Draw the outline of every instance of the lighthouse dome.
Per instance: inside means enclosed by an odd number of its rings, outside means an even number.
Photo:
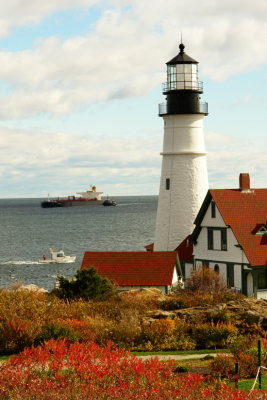
[[[195,60],[189,56],[184,52],[185,45],[182,43],[179,45],[180,51],[173,59],[166,63],[167,65],[186,64],[198,64],[198,61]]]

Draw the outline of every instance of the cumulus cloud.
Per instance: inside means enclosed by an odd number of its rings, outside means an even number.
[[[0,9],[0,36],[4,36],[8,35],[13,27],[31,25],[36,24],[44,18],[54,12],[61,10],[66,10],[78,7],[89,7],[99,2],[99,0],[45,0],[47,1],[39,0],[11,0],[7,1],[1,2]]]
[[[136,194],[140,194],[144,185],[148,185],[150,192],[153,185],[157,185],[152,192],[157,192],[160,172],[159,144],[155,137],[144,137],[142,141],[135,139],[102,138],[98,139],[93,136],[74,136],[59,132],[49,135],[42,132],[13,130],[0,127],[0,155],[1,159],[0,176],[2,184],[2,197],[12,196],[10,192],[14,186],[21,196],[32,196],[49,191],[52,196],[67,195],[69,190],[74,192],[85,189],[91,184],[99,184],[102,190],[109,190],[113,187],[136,186]],[[34,189],[31,182],[35,182]],[[142,182],[140,185],[140,177],[142,177]]]
[[[142,141],[138,139],[98,138],[93,135],[87,136],[74,136],[61,132],[47,134],[42,132],[12,130],[0,127],[0,155],[1,159],[0,174],[2,185],[1,197],[33,197],[46,196],[48,191],[52,197],[68,195],[88,188],[90,184],[96,184],[100,190],[113,195],[126,194],[157,194],[159,185],[161,161],[159,154],[161,145],[161,134],[155,132],[155,136],[145,136]],[[264,165],[258,162],[265,159],[265,150],[256,148],[252,143],[244,140],[240,146],[239,141],[219,132],[207,132],[207,141],[209,180],[211,188],[233,188],[238,187],[239,172],[249,172],[251,177],[251,186],[256,187],[266,187]]]
[[[262,0],[256,2],[251,0],[204,0],[200,3],[196,0],[133,0],[11,0],[0,4],[0,37],[11,34],[14,27],[28,27],[36,25],[53,13],[85,6],[90,13],[91,7],[98,5],[97,18],[82,35],[69,37],[37,37],[32,48],[18,51],[0,51],[0,83],[3,89],[0,94],[0,120],[18,120],[12,126],[20,126],[20,122],[33,120],[35,115],[47,114],[56,118],[65,114],[69,115],[82,107],[99,102],[111,102],[121,99],[144,96],[155,87],[159,87],[166,77],[164,63],[177,54],[181,31],[187,52],[200,62],[200,75],[220,82],[236,74],[259,70],[267,61],[267,42],[261,39],[267,35],[267,3]],[[68,188],[80,190],[82,186],[99,181],[105,190],[110,185],[132,193],[157,193],[161,160],[159,154],[163,137],[145,136],[141,143],[139,139],[98,138],[67,134],[59,131],[46,135],[45,128],[28,131],[7,129],[2,126],[0,130],[0,151],[1,157],[0,176],[7,191],[3,196],[11,195],[9,182],[16,184],[16,193],[23,195],[41,193],[45,190],[53,191],[56,196],[66,194],[66,179]],[[265,186],[263,167],[259,166],[266,157],[263,150],[243,140],[241,146],[238,140],[219,132],[206,133],[211,187],[232,187],[240,172],[250,172],[257,187]],[[233,106],[253,100],[252,96],[245,94],[233,101]]]
[[[162,64],[177,52],[180,33],[182,31],[184,43],[188,45],[186,51],[200,61],[205,58],[205,63],[201,64],[201,75],[207,76],[215,80],[222,80],[239,73],[258,69],[263,64],[267,62],[267,43],[259,38],[267,36],[267,6],[264,1],[254,2],[250,0],[233,2],[228,0],[223,2],[219,1],[203,0],[200,5],[196,0],[185,1],[169,0],[168,2],[161,0],[154,2],[139,0],[132,1],[102,0],[58,0],[45,2],[37,0],[31,1],[14,0],[0,6],[0,28],[6,24],[10,27],[21,24],[36,23],[51,12],[82,6],[89,7],[97,3],[101,9],[101,14],[86,35],[66,39],[54,37],[36,40],[35,46],[32,50],[12,52],[0,51],[0,81],[8,83],[9,89],[7,93],[2,93],[0,100],[0,118],[21,118],[40,113],[59,114],[68,113],[82,104],[144,95],[157,86],[165,79],[165,69]]]

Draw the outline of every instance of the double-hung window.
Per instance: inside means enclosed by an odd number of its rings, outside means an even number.
[[[208,250],[213,250],[214,248],[213,235],[213,231],[212,229],[208,229]]]
[[[213,250],[226,251],[227,249],[227,229],[225,228],[208,228],[207,233],[207,246],[208,250]]]

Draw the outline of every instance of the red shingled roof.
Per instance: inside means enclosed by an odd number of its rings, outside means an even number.
[[[82,262],[81,269],[95,267],[100,275],[114,281],[120,286],[167,286],[172,284],[172,282],[177,255],[176,251],[148,252],[91,252],[89,251],[84,253],[84,257]]]
[[[143,247],[148,251],[153,251],[154,249],[154,243],[151,243],[145,246]]]
[[[209,191],[215,202],[219,210],[226,225],[230,226],[238,242],[242,247],[249,261],[252,266],[267,265],[267,235],[255,235],[255,228],[261,225],[265,225],[267,220],[267,189],[252,189],[246,193],[238,189],[213,189]]]
[[[178,253],[179,259],[180,261],[189,262],[193,262],[193,244],[189,241],[190,237],[190,235],[188,235],[179,245],[176,249],[177,253]]]

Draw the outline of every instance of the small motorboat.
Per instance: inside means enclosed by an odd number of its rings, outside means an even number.
[[[43,264],[56,263],[71,263],[75,262],[76,258],[76,256],[67,256],[65,255],[63,250],[58,251],[54,251],[51,247],[50,250],[50,258],[46,258],[45,254],[42,259],[38,260],[38,262]]]
[[[114,200],[108,199],[107,199],[103,202],[103,206],[116,206],[117,204]]]

